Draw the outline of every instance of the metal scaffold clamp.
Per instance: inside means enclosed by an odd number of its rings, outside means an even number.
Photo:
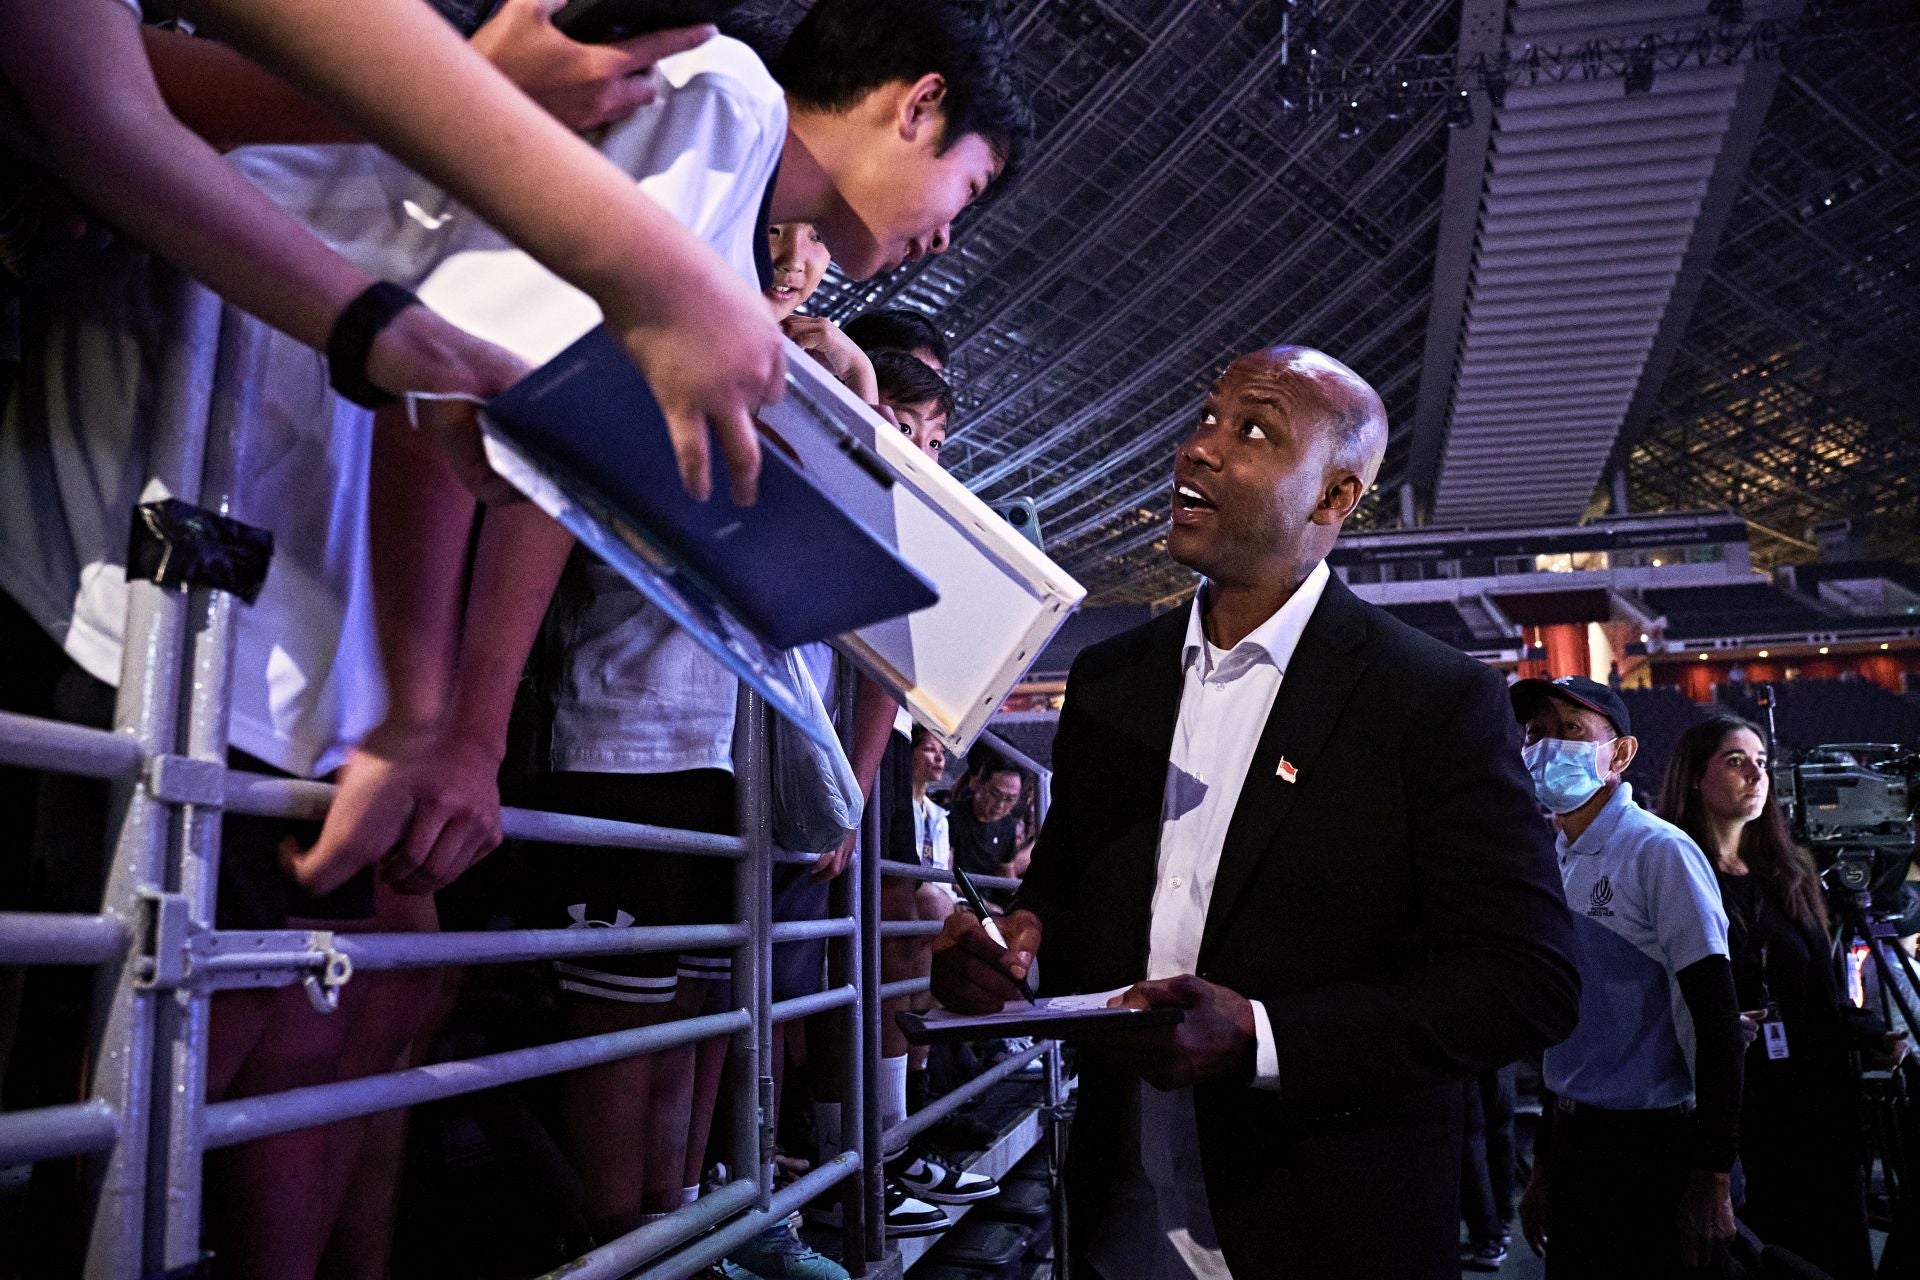
[[[309,1002],[317,1013],[328,1014],[338,1011],[341,989],[352,977],[352,958],[332,946],[333,935],[324,931],[311,935],[313,948],[323,956],[322,964],[318,970],[310,970],[304,975],[303,986]]]

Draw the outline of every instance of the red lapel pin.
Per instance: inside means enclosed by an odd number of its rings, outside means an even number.
[[[1290,784],[1297,782],[1297,768],[1283,756],[1278,763],[1277,775],[1284,781]]]

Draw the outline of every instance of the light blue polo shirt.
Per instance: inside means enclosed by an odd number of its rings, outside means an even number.
[[[1705,957],[1728,954],[1727,919],[1708,858],[1685,832],[1634,804],[1630,785],[1622,782],[1578,841],[1556,841],[1567,903],[1573,915],[1581,989],[1578,1024],[1570,1038],[1544,1052],[1544,1083],[1558,1096],[1617,1110],[1661,1109],[1693,1101],[1694,1028],[1674,975]]]

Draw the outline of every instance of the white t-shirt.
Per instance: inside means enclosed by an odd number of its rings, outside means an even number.
[[[274,562],[257,604],[237,609],[232,743],[282,769],[311,776],[332,769],[383,711],[384,693],[373,636],[365,528],[371,416],[330,393],[322,356],[229,307],[167,267],[104,254],[63,299],[0,414],[0,587],[9,593],[94,677],[118,683],[126,601],[123,568],[132,506],[167,494],[142,491],[153,422],[203,422],[237,442],[235,516],[276,533]],[[734,41],[718,39],[660,64],[672,91],[610,133],[603,147],[656,199],[753,278],[759,203],[785,138],[785,98],[751,52]],[[233,155],[236,164],[333,247],[377,275],[416,285],[452,255],[487,254],[503,281],[531,278],[501,257],[499,236],[426,182],[371,146],[246,149]],[[713,742],[731,739],[732,679],[711,661],[713,724],[675,726],[668,706],[636,728],[664,738],[666,768],[693,768],[674,752],[675,735],[693,731],[685,757],[712,764]],[[677,632],[655,635],[655,650],[676,662],[698,647]],[[597,320],[596,316],[547,329],[556,350]],[[654,686],[670,691],[692,667],[685,663]],[[549,274],[555,299],[575,292]],[[438,296],[440,306],[459,311],[461,299]],[[486,329],[484,313],[462,317]]]
[[[29,324],[20,380],[0,411],[0,585],[95,679],[118,684],[127,601],[124,566],[133,506],[172,495],[146,483],[154,423],[164,422],[233,442],[233,516],[275,532],[275,553],[260,599],[236,609],[232,744],[288,772],[311,775],[334,767],[351,741],[378,719],[383,701],[369,618],[363,524],[371,416],[332,395],[320,356],[239,312],[159,261],[117,249],[82,263],[72,287],[47,300],[47,324]]]
[[[596,304],[503,239],[451,198],[378,152],[359,147],[343,158],[312,148],[275,154],[274,188],[299,192],[303,215],[329,242],[373,273],[416,286],[424,300],[455,323],[539,363],[555,355],[601,319]],[[563,660],[556,684],[551,766],[560,770],[651,773],[730,767],[737,680],[609,568],[583,553],[568,570],[553,616]],[[720,38],[658,64],[670,90],[611,131],[599,145],[643,190],[725,258],[747,280],[756,281],[755,253],[764,235],[760,210],[787,136],[785,95],[752,51],[735,40]]]

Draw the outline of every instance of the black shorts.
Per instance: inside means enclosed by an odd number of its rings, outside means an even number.
[[[826,990],[827,939],[815,939],[775,945],[772,949],[771,976],[771,999],[777,1002]],[[775,923],[817,920],[827,918],[831,883],[813,880],[811,865],[781,863],[773,866],[771,920]]]
[[[240,930],[286,929],[290,917],[340,921],[369,919],[374,913],[374,870],[367,868],[335,892],[319,897],[308,894],[281,868],[278,851],[283,839],[291,837],[306,847],[318,837],[319,823],[228,814],[222,820],[216,928]],[[107,847],[112,785],[101,780],[47,772],[39,777],[24,893],[27,910],[94,913],[102,909],[109,859]],[[47,704],[28,711],[93,728],[112,728],[116,691],[61,654]],[[278,777],[290,776],[241,751],[229,750],[229,766]],[[9,632],[25,617],[7,600]]]
[[[532,928],[612,928],[735,922],[734,861],[721,858],[536,843],[525,847],[524,926]],[[733,834],[738,830],[734,777],[728,771],[711,769],[664,774],[554,773],[533,782],[534,806],[549,811],[717,834]],[[681,977],[720,981],[730,978],[731,956],[727,948],[589,956],[552,963],[560,988],[578,995],[639,1004],[670,1003]]]

